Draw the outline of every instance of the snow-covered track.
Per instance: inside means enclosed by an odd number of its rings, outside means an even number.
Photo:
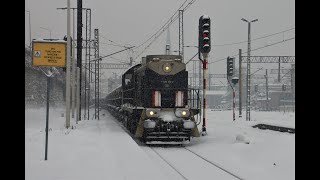
[[[187,180],[189,180],[180,172],[170,163],[162,156],[155,150],[152,148],[151,149],[165,162],[174,170],[184,179]]]
[[[158,149],[160,148],[149,147],[154,152],[167,164],[185,180],[189,180],[198,178],[196,174],[202,174],[207,176],[210,175],[214,179],[235,179],[244,180],[242,178],[214,163],[208,160],[202,156],[189,149],[185,147],[180,147],[172,149],[170,148]],[[185,167],[192,167],[190,170]],[[209,162],[210,166],[207,166]],[[192,154],[190,157],[190,153]]]
[[[183,147],[183,148],[197,156],[207,162],[218,168],[227,173],[240,180],[242,180],[244,179],[227,170],[212,162],[206,159],[200,155],[189,149],[185,147]]]

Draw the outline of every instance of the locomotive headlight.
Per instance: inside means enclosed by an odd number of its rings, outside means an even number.
[[[163,71],[166,72],[171,72],[172,68],[172,67],[169,63],[165,63],[163,66]]]
[[[185,109],[177,108],[175,112],[175,115],[178,117],[189,117],[190,115],[190,113],[188,109]]]
[[[149,117],[158,117],[160,114],[160,109],[146,109],[146,116]]]

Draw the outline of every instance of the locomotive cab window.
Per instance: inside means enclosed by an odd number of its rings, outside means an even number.
[[[127,86],[131,84],[132,82],[131,83],[132,79],[132,74],[126,74],[125,77],[125,85],[127,85]]]

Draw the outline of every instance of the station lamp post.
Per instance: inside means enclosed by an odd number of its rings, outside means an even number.
[[[247,94],[246,111],[246,120],[249,121],[250,121],[250,59],[251,43],[251,36],[250,32],[251,30],[251,23],[258,21],[258,19],[256,19],[249,21],[243,18],[241,20],[248,23],[248,43],[247,60]]]

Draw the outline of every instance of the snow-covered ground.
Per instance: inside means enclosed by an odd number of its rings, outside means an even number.
[[[234,179],[203,161],[180,147],[151,147],[137,144],[119,125],[107,112],[102,111],[100,120],[87,120],[74,124],[76,129],[64,129],[65,118],[60,116],[64,109],[50,109],[48,160],[44,162],[45,140],[45,109],[25,109],[25,175],[27,180],[100,180],[110,179],[114,180],[177,179],[184,179],[159,157],[157,153],[161,155],[187,179]],[[294,113],[272,112],[251,112],[251,122],[245,121],[245,110],[240,121],[236,113],[236,121],[232,122],[232,111],[215,111],[207,110],[207,131],[208,135],[192,139],[190,143],[184,146],[243,179],[260,180],[290,180],[295,179],[295,134],[283,133],[275,131],[257,129],[250,126],[260,123],[266,123],[294,127],[295,121]],[[199,131],[202,125],[198,125]]]

